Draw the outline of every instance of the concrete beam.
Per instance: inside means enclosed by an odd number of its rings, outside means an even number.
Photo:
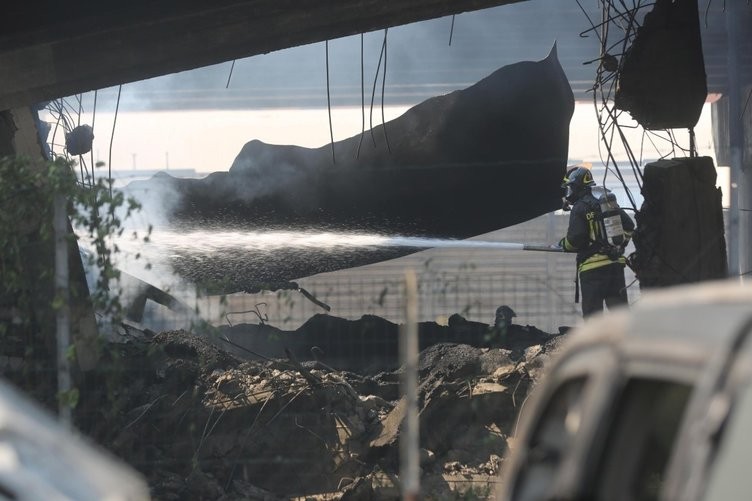
[[[94,311],[89,298],[89,293],[84,269],[76,240],[70,240],[67,248],[70,297],[70,320],[77,357],[78,368],[83,371],[91,370],[96,366],[99,357],[98,340],[98,331]],[[39,138],[34,114],[27,106],[0,112],[0,156],[15,156],[29,158],[37,168],[43,168],[46,156],[43,145]],[[23,268],[27,272],[29,287],[34,290],[39,304],[38,314],[43,326],[55,326],[55,312],[48,306],[52,303],[54,292],[53,277],[39,278],[44,276],[41,270],[46,267],[48,272],[53,265],[54,243],[46,241],[29,248],[26,257],[28,261]],[[53,335],[54,331],[50,328],[49,332],[43,328],[45,334]],[[67,232],[72,233],[72,228],[68,222]]]
[[[133,0],[126,11],[119,11],[107,2],[85,2],[87,10],[59,11],[56,19],[43,9],[33,10],[34,4],[47,3],[32,0],[29,7],[15,7],[17,25],[0,36],[0,70],[3,76],[0,86],[0,110],[29,105],[46,100],[269,52],[286,48],[489,7],[519,2],[524,0],[355,0],[219,0],[215,2],[186,2]]]

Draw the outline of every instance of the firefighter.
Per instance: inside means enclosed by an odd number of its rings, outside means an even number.
[[[583,317],[603,311],[604,302],[609,309],[622,304],[628,304],[624,272],[626,262],[624,251],[634,229],[634,223],[624,210],[617,207],[616,220],[620,235],[613,235],[612,225],[607,233],[603,215],[601,201],[592,194],[591,187],[595,185],[591,171],[584,167],[575,167],[568,171],[561,187],[566,188],[564,207],[572,206],[567,234],[558,244],[566,252],[577,252],[576,303],[579,299],[580,288],[582,293],[582,309]]]

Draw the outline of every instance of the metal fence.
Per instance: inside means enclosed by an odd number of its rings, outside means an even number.
[[[327,314],[349,319],[357,319],[364,315],[376,315],[396,323],[404,322],[403,282],[405,269],[414,270],[418,278],[420,320],[445,324],[451,315],[458,314],[468,320],[491,323],[498,306],[509,305],[516,313],[515,323],[535,326],[547,332],[556,332],[559,326],[574,326],[580,319],[579,305],[575,303],[575,263],[573,254],[488,249],[442,248],[427,250],[386,262],[303,278],[296,282],[332,309]],[[326,311],[296,291],[278,291],[255,294],[231,294],[222,305],[218,298],[196,298],[196,305],[206,320],[215,325],[259,322],[262,317],[265,322],[286,330],[296,329],[314,314]],[[568,214],[551,213],[521,224],[477,237],[472,240],[492,242],[555,243],[566,234]],[[631,273],[627,270],[628,291],[632,301],[639,299],[639,290]]]
[[[490,246],[471,248],[435,248],[377,264],[301,278],[297,283],[316,299],[315,303],[295,289],[203,297],[190,285],[168,291],[170,297],[179,298],[179,309],[156,287],[145,295],[144,282],[123,280],[123,298],[128,316],[120,325],[108,325],[98,316],[107,341],[102,343],[95,366],[84,371],[72,363],[71,387],[76,395],[68,400],[73,425],[142,474],[154,499],[303,499],[316,493],[320,499],[345,499],[346,492],[379,492],[382,498],[399,497],[397,448],[402,414],[401,362],[397,356],[397,327],[406,321],[405,270],[413,270],[417,278],[418,321],[427,325],[419,364],[421,489],[428,499],[480,499],[490,497],[521,406],[532,382],[530,367],[534,366],[540,337],[525,343],[521,351],[508,343],[503,350],[483,348],[492,330],[497,308],[506,304],[517,314],[511,322],[528,335],[557,334],[560,326],[572,326],[581,321],[579,306],[574,303],[574,254],[498,250]],[[553,213],[473,239],[483,242],[555,243],[565,234],[569,214]],[[34,379],[47,381],[42,391],[54,392],[55,362],[29,365],[23,350],[2,355],[4,374],[34,392]],[[444,341],[442,328],[467,321],[467,346],[444,347],[431,341]],[[640,297],[635,285],[629,289],[633,302]]]

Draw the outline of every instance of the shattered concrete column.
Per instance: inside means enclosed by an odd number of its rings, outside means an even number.
[[[747,237],[743,221],[745,194],[748,185],[742,163],[742,154],[743,136],[741,124],[740,109],[739,66],[740,58],[738,50],[738,12],[734,5],[738,2],[731,2],[726,11],[727,43],[727,62],[726,66],[728,78],[727,104],[728,111],[729,160],[731,171],[730,175],[731,183],[731,199],[729,233],[729,270],[731,276],[740,276],[746,271],[748,263],[745,241]]]
[[[641,288],[662,287],[725,278],[728,272],[721,201],[721,194],[716,187],[716,173],[712,157],[694,157],[655,161],[645,166],[642,190],[644,201],[638,214],[635,241]]]
[[[752,217],[750,213],[752,209],[752,111],[746,101],[752,77],[742,72],[742,59],[749,49],[750,32],[748,8],[740,2],[730,2],[726,9],[727,47],[727,65],[728,85],[725,98],[727,113],[726,118],[728,142],[727,158],[731,171],[731,207],[729,217],[729,230],[730,238],[729,253],[730,275],[745,278],[752,272]]]
[[[743,277],[746,269],[749,277],[750,261],[748,254],[750,233],[752,235],[752,222],[749,215],[752,208],[752,198],[749,193],[752,188],[752,111],[752,104],[747,104],[746,110],[742,107],[736,114],[741,117],[741,124],[732,124],[733,118],[730,109],[730,100],[728,94],[712,104],[712,122],[714,147],[718,165],[730,168],[730,183],[728,196],[730,201],[730,206],[727,213],[727,234],[729,269],[729,275],[733,277]],[[733,126],[741,129],[741,140],[738,131],[733,134],[734,140],[739,142],[732,156],[731,139],[732,135],[731,130]],[[752,86],[742,88],[741,96],[749,96]]]
[[[747,105],[740,114],[742,141],[741,154],[737,154],[740,158],[741,165],[740,172],[740,178],[741,184],[739,188],[740,228],[740,236],[739,240],[740,250],[740,273],[743,279],[752,278],[752,84],[748,84],[743,90],[743,96],[747,96],[743,106]]]
[[[62,194],[56,193],[54,197],[53,218],[55,257],[54,275],[55,299],[59,299],[61,303],[56,312],[57,367],[58,396],[67,395],[70,391],[72,386],[71,379],[70,364],[68,360],[68,351],[70,344],[71,318],[70,311],[70,294],[69,257],[67,239],[68,232],[67,201]],[[58,409],[61,422],[70,427],[72,420],[71,408],[66,399],[60,398]]]

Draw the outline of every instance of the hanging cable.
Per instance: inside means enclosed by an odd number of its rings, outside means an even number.
[[[119,108],[122,87],[122,83],[118,88],[118,92],[116,101],[116,105],[113,120],[112,130],[111,135],[109,146],[108,163],[108,173],[109,189],[110,199],[112,196],[112,149],[114,138]]]
[[[450,30],[449,40],[448,45],[451,46],[452,42],[455,19],[456,15],[452,15]]]
[[[95,168],[96,166],[94,156],[94,149],[92,143],[92,147],[90,151],[91,161],[91,187],[93,187],[95,183]],[[95,89],[94,94],[92,112],[92,132],[94,131],[96,115],[97,95],[98,91]]]
[[[356,154],[356,158],[359,158],[360,151],[365,131],[365,99],[364,76],[364,35],[365,34],[361,33],[360,38],[360,57],[361,79],[361,98],[362,124],[362,128]]]
[[[335,158],[334,143],[333,128],[331,112],[330,86],[329,71],[329,58],[328,39],[325,43],[326,61],[326,75],[327,97],[328,112],[330,135],[330,141],[332,157],[332,163],[336,164]]]
[[[55,140],[58,128],[62,119],[62,114],[54,107],[58,104],[58,100],[52,100],[48,106],[50,107],[49,110],[53,115],[54,118],[56,112],[57,112],[56,119],[55,128],[54,126],[52,137],[50,141],[51,149],[54,153]]]
[[[391,154],[391,149],[387,133],[385,118],[384,106],[385,94],[385,86],[387,67],[387,56],[388,52],[387,47],[387,36],[388,28],[386,28],[384,32],[383,48],[384,58],[384,63],[382,77],[381,102],[382,129],[387,149]]]
[[[383,42],[378,62],[372,90],[369,118],[370,133],[373,143],[374,148],[376,144],[373,128],[373,109],[375,97],[375,93],[379,75],[381,67],[381,62],[384,55],[385,47]]]
[[[745,114],[749,104],[752,97],[752,88],[750,88],[745,104],[740,115],[740,120],[742,120]]]
[[[677,154],[679,150],[690,156],[696,155],[697,149],[695,137],[691,137],[688,149],[681,145],[672,131],[665,131],[662,136],[655,131],[644,130],[639,124],[633,125],[622,122],[622,111],[616,108],[614,97],[620,70],[619,60],[627,54],[641,27],[641,10],[655,5],[654,1],[632,0],[599,0],[601,18],[597,25],[579,0],[575,1],[587,20],[589,28],[580,33],[580,37],[586,37],[591,32],[597,35],[600,47],[599,57],[586,63],[599,62],[592,90],[594,108],[598,119],[599,139],[599,152],[606,171],[603,182],[611,171],[624,187],[626,193],[635,208],[634,200],[621,167],[626,161],[629,165],[638,188],[642,189],[643,178],[642,167],[646,144],[646,138],[661,158]],[[639,154],[630,145],[626,135],[626,129],[642,129]],[[624,151],[624,160],[617,160],[614,149],[619,142]],[[653,138],[658,138],[668,143],[670,151],[666,152],[662,144],[656,144]]]
[[[599,34],[595,25],[591,19],[587,12],[583,7],[580,2],[580,0],[575,0],[580,9],[583,13],[588,21],[591,27],[589,30],[581,32],[579,35],[580,38],[587,38],[588,36],[586,33],[593,31],[598,38],[600,44],[602,43]]]
[[[78,104],[77,122],[77,126],[81,126],[81,114],[83,113],[82,94],[80,94],[80,93],[76,95],[76,99]]]
[[[234,59],[233,59],[226,84],[226,89],[228,89],[230,84],[231,79],[233,72],[236,60]]]
[[[76,97],[78,103],[78,107],[77,126],[80,126],[82,112],[83,112],[82,96],[79,92]],[[84,172],[85,168],[82,155],[79,155],[79,165],[81,177],[81,182],[82,186],[86,186],[86,177]]]

